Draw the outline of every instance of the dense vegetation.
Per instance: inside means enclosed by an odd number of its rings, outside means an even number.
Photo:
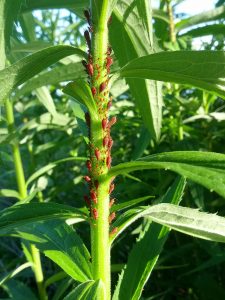
[[[91,1],[92,7],[89,13],[89,1],[63,0],[0,0],[0,100],[1,108],[0,131],[0,251],[1,255],[0,288],[0,299],[35,300],[110,299],[110,277],[106,259],[99,268],[99,261],[108,255],[106,243],[111,242],[111,292],[113,300],[146,299],[180,299],[215,300],[225,299],[225,276],[223,270],[225,266],[225,222],[223,218],[215,215],[225,216],[225,155],[219,153],[224,153],[225,135],[225,57],[224,46],[225,24],[225,5],[223,0],[218,0],[213,10],[190,17],[185,14],[177,15],[176,8],[182,0],[161,0],[158,7],[152,8],[148,0]],[[96,233],[102,219],[107,220],[107,226],[99,230],[103,235]],[[110,210],[100,206],[101,198],[111,206]],[[196,37],[201,44],[197,52],[193,45]],[[101,106],[96,100],[98,96],[103,98]],[[111,198],[105,195],[106,190],[111,192]],[[200,39],[208,35],[207,43]],[[103,139],[101,130],[108,132]],[[99,169],[103,173],[94,173]]]

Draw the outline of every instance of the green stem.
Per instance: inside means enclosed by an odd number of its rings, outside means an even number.
[[[13,142],[12,147],[13,157],[15,169],[17,184],[21,200],[25,199],[27,196],[27,191],[25,178],[22,161],[19,147],[19,143],[17,140]],[[40,300],[47,300],[47,295],[44,287],[43,274],[41,265],[40,256],[39,250],[34,246],[36,245],[31,245],[31,251],[33,262],[33,269],[38,289],[39,295]],[[12,102],[8,99],[5,102],[6,117],[8,128],[8,130],[9,134],[14,132],[15,130],[15,126],[13,108]]]
[[[167,10],[169,18],[169,23],[170,37],[170,41],[173,43],[177,42],[176,41],[176,35],[174,21],[173,11],[171,3],[171,0],[168,0],[166,1],[167,5]]]
[[[110,198],[109,194],[110,182],[103,179],[108,172],[108,167],[106,164],[107,156],[110,155],[110,149],[107,155],[106,148],[103,145],[103,139],[106,133],[102,126],[102,119],[108,119],[108,111],[103,109],[109,100],[109,95],[108,86],[102,93],[99,86],[104,82],[108,85],[108,73],[105,65],[108,47],[108,4],[109,6],[108,0],[103,0],[101,4],[101,9],[97,13],[96,8],[92,7],[93,33],[91,54],[92,52],[93,65],[95,69],[95,74],[91,81],[91,85],[97,88],[97,93],[94,99],[98,102],[99,97],[103,97],[103,105],[98,103],[99,111],[98,119],[94,120],[91,115],[90,138],[90,144],[93,146],[90,150],[90,160],[92,164],[92,172],[91,174],[92,182],[98,181],[97,196],[97,203],[92,207],[91,234],[92,260],[93,274],[95,280],[100,279],[104,286],[104,296],[102,296],[102,300],[110,300],[111,297],[110,292],[110,272],[110,255],[109,232],[109,202]],[[95,148],[99,150],[101,154],[101,159],[96,161],[94,152]],[[96,209],[98,214],[97,218],[93,218],[93,209]],[[98,71],[97,73],[96,66],[98,66]],[[100,11],[100,15],[96,16]],[[97,77],[96,73],[100,74]]]

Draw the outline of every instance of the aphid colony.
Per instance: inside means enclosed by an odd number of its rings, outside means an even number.
[[[109,95],[108,85],[110,68],[113,63],[111,55],[112,50],[109,45],[108,48],[103,59],[97,58],[93,59],[92,44],[91,36],[94,32],[94,26],[92,23],[90,12],[89,10],[85,10],[84,15],[89,25],[88,29],[83,33],[87,44],[88,52],[88,61],[83,60],[82,63],[88,75],[88,80],[93,97],[97,105],[99,117],[101,121],[102,137],[102,145],[97,147],[94,139],[91,135],[91,117],[89,113],[85,114],[86,123],[89,131],[89,139],[90,137],[89,150],[90,158],[87,160],[86,165],[88,171],[88,175],[84,176],[84,180],[87,182],[89,189],[89,195],[84,195],[84,200],[87,206],[90,210],[90,213],[93,221],[98,219],[99,215],[97,207],[98,201],[98,194],[99,182],[97,178],[104,172],[105,168],[110,169],[112,161],[111,154],[111,149],[113,145],[113,141],[110,134],[111,128],[116,122],[117,120],[115,116],[108,120],[108,112],[112,104],[112,99]],[[108,194],[110,195],[113,191],[115,186],[112,180],[109,186]],[[109,223],[111,223],[115,217],[115,212],[112,212],[109,216]],[[111,198],[109,208],[110,209],[116,200]],[[116,232],[114,227],[114,233]]]

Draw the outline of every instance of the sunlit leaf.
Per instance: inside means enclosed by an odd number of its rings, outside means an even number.
[[[175,152],[171,152],[152,155],[145,157],[135,161],[120,164],[112,168],[109,173],[109,176],[116,176],[120,174],[125,174],[136,170],[153,169],[159,169],[170,170],[190,179],[203,186],[211,190],[216,192],[223,197],[225,197],[225,155],[217,153],[208,152],[186,151],[179,151]]]
[[[131,78],[146,78],[169,82],[172,82],[190,85],[213,92],[222,97],[225,97],[225,52],[221,51],[175,51],[173,52],[161,52],[138,58],[133,60],[121,69],[120,74],[122,77]]]
[[[142,231],[138,240],[129,254],[127,264],[124,271],[121,274],[119,285],[121,286],[116,288],[118,295],[112,298],[114,300],[119,299],[130,300],[139,299],[141,295],[143,288],[151,273],[156,263],[163,248],[164,244],[168,237],[168,234],[170,229],[155,223],[151,223],[146,226],[143,233]],[[178,178],[164,196],[161,201],[164,203],[171,203],[178,204],[181,200],[185,186],[185,182],[184,178]]]
[[[25,225],[34,223],[38,221],[42,221],[52,219],[60,219],[77,218],[77,221],[85,220],[85,214],[81,210],[68,206],[60,204],[54,203],[27,203],[23,204],[18,204],[5,209],[0,212],[0,235],[4,235],[8,234],[15,233],[15,229],[17,229]]]
[[[64,57],[74,54],[80,54],[83,58],[84,54],[82,50],[70,46],[66,46],[60,45],[62,46],[55,46],[46,48],[24,58],[12,65],[7,68],[0,71],[0,102],[7,98],[8,95],[17,87],[29,79],[41,72],[42,70],[55,63]]]

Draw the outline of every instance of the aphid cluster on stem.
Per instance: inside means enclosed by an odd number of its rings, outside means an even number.
[[[99,217],[98,204],[99,206],[99,194],[101,190],[101,183],[99,180],[99,176],[108,171],[111,167],[112,162],[111,151],[113,144],[113,140],[111,136],[111,127],[118,121],[114,115],[110,120],[108,117],[108,112],[112,105],[112,98],[109,94],[108,84],[109,80],[110,69],[113,63],[112,53],[112,49],[110,45],[108,45],[107,50],[103,57],[96,57],[96,54],[93,48],[92,38],[95,33],[95,29],[92,20],[90,10],[84,10],[84,15],[88,23],[88,29],[84,31],[84,38],[85,38],[88,50],[88,57],[87,61],[83,60],[82,63],[88,76],[88,81],[92,95],[96,104],[98,112],[99,131],[101,132],[101,138],[95,138],[95,132],[92,132],[96,126],[92,119],[92,115],[87,112],[85,115],[86,122],[88,129],[90,142],[89,143],[89,158],[86,163],[88,174],[83,177],[89,189],[89,195],[84,195],[84,200],[89,210],[92,221],[96,221]],[[108,197],[110,198],[115,186],[112,179],[107,188],[108,190]],[[108,222],[111,223],[115,218],[116,214],[112,211],[109,215]],[[109,211],[115,201],[115,199],[111,197],[108,209]],[[107,22],[111,24],[111,17]]]

